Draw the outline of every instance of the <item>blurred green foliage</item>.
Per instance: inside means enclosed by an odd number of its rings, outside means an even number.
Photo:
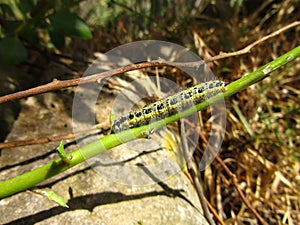
[[[256,29],[269,33],[268,29],[272,23],[279,23],[288,19],[288,14],[297,15],[292,11],[297,11],[299,0],[254,1],[246,0],[209,0],[205,1],[195,0],[188,1],[183,0],[74,0],[2,0],[0,4],[0,52],[0,64],[17,64],[25,60],[28,55],[31,56],[28,47],[51,50],[55,49],[63,50],[67,45],[66,37],[77,38],[85,40],[92,38],[91,26],[95,31],[97,47],[97,51],[106,51],[118,45],[138,40],[153,39],[165,40],[183,45],[193,50],[194,46],[193,32],[197,33],[206,43],[215,43],[211,47],[214,52],[227,51],[233,51],[258,38],[257,31],[250,33]],[[6,43],[15,43],[15,47],[7,55],[8,48]],[[8,41],[2,39],[12,38]]]
[[[65,45],[65,37],[77,38],[87,40],[92,38],[92,34],[89,27],[77,14],[73,12],[74,8],[78,5],[80,1],[56,0],[58,1],[46,0],[4,0],[0,5],[0,39],[0,64],[9,65],[13,65],[18,64],[26,60],[28,55],[27,51],[29,47],[38,48],[53,48],[62,49]]]

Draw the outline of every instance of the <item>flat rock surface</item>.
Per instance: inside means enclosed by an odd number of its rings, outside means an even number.
[[[89,163],[84,162],[59,175],[48,180],[37,187],[43,190],[51,190],[65,199],[69,208],[62,207],[42,196],[28,191],[19,193],[0,200],[0,224],[104,224],[110,225],[131,224],[155,225],[164,224],[206,224],[196,192],[187,178],[181,171],[158,183],[154,175],[144,169],[145,176],[153,180],[153,184],[143,185],[135,185],[124,182],[117,182],[102,174]],[[72,96],[61,93],[50,93],[30,98],[23,101],[20,114],[9,135],[7,141],[32,139],[67,134],[72,132]],[[0,180],[5,180],[36,168],[57,158],[56,148],[60,142],[52,142],[43,144],[39,144],[2,150],[0,161]],[[102,99],[104,115],[108,115],[110,108],[106,106],[110,100],[109,97]],[[66,151],[72,151],[78,147],[73,142],[66,144]]]

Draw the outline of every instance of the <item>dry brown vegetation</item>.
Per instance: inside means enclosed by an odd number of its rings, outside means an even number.
[[[298,224],[300,220],[300,179],[299,174],[300,170],[299,157],[300,137],[299,126],[300,120],[299,81],[299,59],[270,77],[239,93],[227,101],[227,123],[226,134],[220,157],[235,176],[239,187],[246,196],[251,205],[261,216],[267,224]],[[300,7],[298,1],[246,1],[240,6],[230,7],[228,1],[212,1],[198,14],[181,19],[179,12],[173,21],[169,15],[171,8],[165,10],[165,21],[159,17],[152,18],[148,34],[142,37],[174,41],[189,47],[198,52],[201,57],[206,59],[221,52],[235,51],[243,48],[249,44],[299,19],[300,15]],[[208,170],[204,172],[203,179],[206,197],[226,224],[255,224],[259,222],[240,197],[232,182],[232,178],[216,160]],[[300,28],[296,27],[262,43],[252,49],[249,54],[224,59],[214,63],[211,67],[218,76],[229,82],[233,81],[264,64],[279,56],[296,46],[300,40],[299,32]],[[105,27],[97,31],[99,42],[92,42],[99,45],[100,50],[103,46],[103,40],[108,40],[111,47],[121,43],[125,40],[137,40],[135,28],[132,22],[120,17],[115,22],[113,29]],[[184,1],[176,1],[175,10],[181,7]],[[116,41],[116,36],[122,41]],[[119,37],[126,35],[125,39]]]
[[[256,84],[226,100],[227,114],[226,136],[223,142],[220,159],[233,174],[229,174],[219,161],[215,160],[211,166],[201,174],[206,198],[225,224],[257,224],[262,222],[255,217],[251,208],[255,210],[267,224],[300,224],[300,218],[300,90],[300,68],[299,59],[276,72],[270,77]],[[60,54],[67,54],[82,58],[81,65],[88,60],[82,55],[91,56],[97,51],[104,52],[116,46],[132,41],[143,39],[158,39],[177,43],[187,47],[198,53],[205,60],[221,52],[231,52],[236,51],[269,34],[291,23],[300,19],[300,6],[299,1],[292,0],[272,1],[246,1],[240,5],[230,6],[229,1],[211,1],[193,14],[190,13],[193,6],[179,0],[174,3],[166,2],[157,5],[157,9],[146,14],[142,11],[149,9],[150,0],[147,4],[137,4],[135,8],[131,3],[111,3],[111,7],[107,7],[112,17],[103,24],[98,22],[99,18],[90,11],[82,9],[86,7],[85,2],[81,5],[82,14],[90,24],[94,25],[94,38],[88,42],[74,41]],[[300,44],[300,27],[297,26],[257,45],[247,54],[215,61],[210,64],[211,68],[217,76],[229,83],[252,71]],[[68,66],[69,74],[78,75],[82,72],[77,69],[78,63],[69,58],[67,63],[62,60],[58,63]],[[41,60],[33,55],[31,63],[23,66],[23,70],[32,71],[28,65],[33,63],[40,66]],[[241,198],[236,187],[232,184],[234,177],[239,190],[243,192],[250,204],[250,208]],[[64,58],[56,54],[60,59]]]

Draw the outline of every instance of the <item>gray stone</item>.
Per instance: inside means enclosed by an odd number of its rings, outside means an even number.
[[[114,182],[106,175],[100,174],[91,163],[84,162],[59,175],[52,178],[37,186],[44,190],[52,190],[66,200],[69,208],[62,207],[44,197],[28,191],[22,192],[0,200],[0,224],[103,224],[107,225],[136,224],[150,225],[168,224],[172,225],[179,224],[206,224],[196,192],[187,177],[181,171],[160,182],[156,182],[155,177],[146,167],[140,169],[153,178],[153,184],[145,185],[129,185],[124,182]],[[72,133],[72,120],[71,115],[72,96],[65,94],[57,94],[49,93],[43,95],[29,98],[23,102],[19,116],[15,122],[12,130],[6,141],[31,139]],[[48,143],[39,144],[2,150],[2,154],[0,158],[0,179],[5,180],[34,169],[57,158],[56,148],[59,144],[57,141]],[[104,107],[101,114],[96,117],[108,120],[109,107]],[[68,152],[77,148],[75,144],[70,142],[66,147]],[[106,105],[110,99],[106,95]]]

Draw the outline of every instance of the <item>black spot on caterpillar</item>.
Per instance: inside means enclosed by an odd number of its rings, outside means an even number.
[[[150,123],[150,121],[156,121],[177,113],[192,106],[193,105],[198,104],[226,90],[226,84],[224,81],[216,80],[212,80],[192,87],[177,93],[176,94],[160,100],[145,106],[139,110],[133,111],[124,116],[122,116],[118,119],[113,122],[112,128],[115,133],[135,127],[138,127]]]

